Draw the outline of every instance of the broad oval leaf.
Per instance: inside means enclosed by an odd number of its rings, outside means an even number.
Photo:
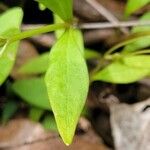
[[[23,14],[21,9],[19,8],[15,8],[10,10],[9,10],[0,16],[0,35],[5,38],[7,39],[8,38],[19,32],[19,30],[21,23]],[[9,74],[12,68],[15,61],[17,51],[18,43],[19,42],[15,42],[10,44],[6,42],[6,44],[2,47],[0,49],[0,84],[2,84]]]
[[[150,56],[148,55],[134,55],[136,56],[132,56],[124,57],[123,59],[123,63],[124,63],[128,66],[132,67],[145,68],[149,69],[150,72]]]
[[[149,72],[149,67],[148,69],[146,68],[138,68],[129,66],[125,64],[121,61],[118,61],[114,62],[106,67],[105,68],[94,75],[92,76],[92,80],[94,81],[99,80],[108,82],[112,83],[125,84],[134,82],[139,80],[148,75],[150,71]]]
[[[51,51],[50,55],[49,64],[49,68],[46,74],[46,75],[45,79],[48,91],[50,102],[56,121],[59,132],[63,140],[66,144],[67,145],[69,145],[72,141],[78,120],[84,106],[88,90],[89,82],[87,67],[79,46],[77,43],[75,36],[71,36],[74,34],[74,29],[68,29],[62,36],[54,46]]]
[[[49,102],[48,97],[46,86],[43,78],[31,78],[33,79],[29,79],[17,80],[17,81],[13,83],[12,87],[13,91],[25,101],[30,104],[39,108],[46,109],[46,110],[50,110],[50,106]]]
[[[131,14],[137,10],[144,6],[150,2],[150,0],[128,0],[126,8],[126,15],[130,15]]]
[[[59,16],[65,21],[72,21],[73,17],[73,1],[71,0],[36,0],[46,6],[48,8]]]

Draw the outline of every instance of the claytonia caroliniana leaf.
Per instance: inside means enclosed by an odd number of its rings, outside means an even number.
[[[73,5],[73,1],[71,0],[36,0],[46,6],[48,8],[59,16],[65,21],[72,21],[73,17],[73,7],[72,9]]]
[[[150,2],[150,0],[128,0],[126,8],[126,15],[130,15],[131,14],[137,10],[144,6]]]
[[[140,68],[126,65],[125,63],[120,60],[121,61],[116,61],[106,67],[94,75],[92,78],[93,81],[98,80],[114,83],[123,84],[131,83],[143,78],[144,77],[148,75],[150,71],[149,72],[149,68]]]
[[[0,15],[0,35],[5,39],[9,38],[15,34],[19,32],[19,28],[21,24],[23,14],[21,9],[19,8],[13,8],[4,13],[5,14]],[[3,47],[0,47],[0,84],[2,84],[9,74],[12,68],[15,61],[16,54],[17,52],[18,42],[16,42],[9,44],[7,41]],[[1,40],[0,40],[1,42],[3,41]]]
[[[74,29],[69,29],[65,31],[65,32],[58,41],[53,47],[50,53],[49,64],[49,68],[46,74],[45,80],[46,82],[50,102],[56,121],[59,132],[63,140],[66,145],[69,145],[72,141],[78,120],[84,106],[87,95],[89,83],[88,73],[86,64],[82,54],[81,46],[79,46],[77,41],[76,40],[75,32]]]

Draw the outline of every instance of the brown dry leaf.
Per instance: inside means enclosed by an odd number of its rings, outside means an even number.
[[[76,136],[74,140],[73,144],[68,147],[64,145],[62,141],[59,137],[57,133],[44,131],[44,130],[40,124],[34,123],[27,120],[22,119],[20,120],[15,120],[11,121],[8,125],[4,127],[0,127],[0,149],[5,150],[53,150],[108,150],[105,145],[101,142],[100,138],[92,131],[94,130],[89,129],[88,133],[85,134],[81,136]]]
[[[116,148],[116,150],[150,150],[150,99],[147,100],[133,105],[121,104],[112,105],[111,108],[111,122],[114,139]]]

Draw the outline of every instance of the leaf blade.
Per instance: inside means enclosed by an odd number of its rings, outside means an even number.
[[[72,9],[73,1],[71,0],[37,0],[44,5],[58,15],[65,21],[71,21],[73,18],[73,11],[72,13],[73,7]]]
[[[47,85],[48,93],[52,109],[54,113],[57,124],[58,129],[62,138],[64,142],[68,145],[71,143],[79,117],[85,103],[85,101],[87,94],[89,81],[88,76],[87,68],[81,52],[77,43],[74,39],[72,35],[74,33],[74,29],[69,29],[71,30],[67,30],[64,34],[54,46],[51,51],[50,58],[50,65],[48,70],[46,74],[45,80]]]
[[[141,49],[143,49],[150,46],[150,37],[142,37],[138,39],[134,42],[125,46],[123,50],[123,53],[127,53],[135,51]],[[150,29],[150,26],[142,26],[140,27],[135,27],[132,29],[132,33],[136,33],[140,32],[138,33],[145,31],[143,32],[148,31],[149,33]],[[140,19],[140,21],[150,20],[150,12],[148,12],[144,14]]]
[[[31,79],[27,79],[17,80],[17,81],[13,83],[12,87],[13,91],[25,101],[30,104],[39,108],[43,109],[50,110],[49,99],[48,101],[48,96],[45,83],[43,78],[33,78]]]
[[[125,13],[126,13],[127,16],[131,14],[137,10],[144,6],[150,2],[150,0],[128,0]]]
[[[103,69],[95,74],[92,78],[93,81],[99,80],[112,83],[125,84],[131,83],[141,79],[146,76],[148,75],[149,71],[149,69],[145,68],[138,68],[131,66],[129,66],[125,64],[121,61],[117,61],[115,62],[114,62]]]
[[[0,16],[0,35],[5,38],[7,39],[8,38],[19,32],[19,27],[20,27],[23,15],[22,10],[19,8],[14,8],[9,10]],[[6,44],[2,47],[0,49],[0,84],[2,84],[5,80],[9,74],[12,68],[15,61],[16,56],[17,52],[17,48],[19,43],[17,42],[11,43],[10,45],[7,41]]]
[[[150,69],[150,56],[148,55],[138,55],[132,56],[133,55],[126,57],[123,58],[123,63],[127,65],[128,66],[132,67],[145,68]]]

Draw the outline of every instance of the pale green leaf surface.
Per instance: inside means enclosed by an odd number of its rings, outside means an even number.
[[[10,10],[9,10],[0,16],[0,35],[4,38],[8,38],[15,34],[19,32],[19,30],[21,23],[23,15],[22,10],[19,8],[15,8]],[[7,43],[2,47],[0,49],[0,84],[2,84],[9,74],[12,68],[15,61],[17,51],[18,43],[19,42],[15,42],[10,44],[8,43]]]
[[[13,28],[19,29],[20,27],[23,15],[22,9],[20,8],[12,8],[0,15],[0,35],[1,35],[5,32]]]
[[[59,16],[65,21],[71,21],[73,18],[73,7],[72,9],[73,5],[73,1],[71,0],[36,0],[46,6],[48,8]]]
[[[80,30],[76,29],[75,29],[73,30],[72,31],[72,35],[75,41],[79,47],[82,53],[84,54],[84,45],[83,36]],[[56,30],[55,33],[57,39],[58,39],[62,36],[65,31],[66,30],[60,29],[62,30]],[[56,24],[59,23],[64,23],[64,22],[58,15],[54,14],[54,20]]]
[[[145,48],[150,46],[150,37],[144,37],[140,38],[134,42],[126,46],[125,47],[123,51],[123,53],[133,52],[133,51]],[[138,26],[140,27],[135,27],[132,29],[132,33],[136,33],[146,31],[150,31],[150,26]],[[150,20],[150,12],[149,12],[145,14],[141,17],[140,21],[141,20],[142,21],[146,20]]]
[[[131,15],[133,13],[137,10],[144,6],[150,2],[150,0],[128,0],[126,8],[126,15]]]
[[[125,84],[134,82],[141,79],[147,75],[148,75],[149,71],[149,69],[141,68],[132,67],[127,65],[120,61],[115,61],[117,62],[114,62],[106,67],[102,70],[95,74],[92,78],[93,81],[98,80],[99,80],[112,83]]]
[[[48,68],[48,62],[49,56],[49,52],[47,53],[45,53],[37,57],[30,60],[19,68],[18,73],[23,74],[29,74],[27,75],[34,74],[40,74],[45,73]]]
[[[72,29],[72,34],[71,32],[72,38],[78,47],[84,58],[84,45],[83,36],[80,30],[76,29],[74,29],[73,31]]]
[[[0,86],[3,83],[9,74],[14,64],[17,52],[18,44],[18,42],[16,42],[9,44],[10,43],[6,43],[1,49],[0,47]],[[16,29],[12,29],[14,32],[15,34],[15,30],[17,34],[18,33]],[[9,32],[8,30],[8,32],[7,35]],[[12,35],[11,33],[10,36]]]
[[[133,67],[146,68],[150,70],[150,56],[148,55],[139,55],[135,56],[131,56],[125,57],[123,59],[123,63],[124,63],[128,66]]]
[[[65,31],[65,29],[59,29],[55,31],[55,35],[58,40],[61,36],[62,36]],[[54,15],[54,23],[58,24],[59,23],[64,23],[64,22],[58,15],[54,14],[53,17]]]
[[[61,136],[64,142],[68,145],[72,142],[72,141],[78,120],[84,106],[88,90],[89,82],[87,67],[84,59],[79,48],[78,44],[77,44],[75,36],[71,36],[74,34],[74,29],[68,29],[63,35],[54,46],[51,51],[50,56],[49,64],[49,68],[46,74],[45,80],[47,85],[48,93],[50,101],[51,106],[54,113],[58,129]]]
[[[25,101],[30,104],[39,108],[43,109],[50,110],[50,106],[49,102],[48,97],[46,86],[43,78],[34,78],[30,79],[27,79],[19,80],[14,83],[12,87],[13,91]]]

